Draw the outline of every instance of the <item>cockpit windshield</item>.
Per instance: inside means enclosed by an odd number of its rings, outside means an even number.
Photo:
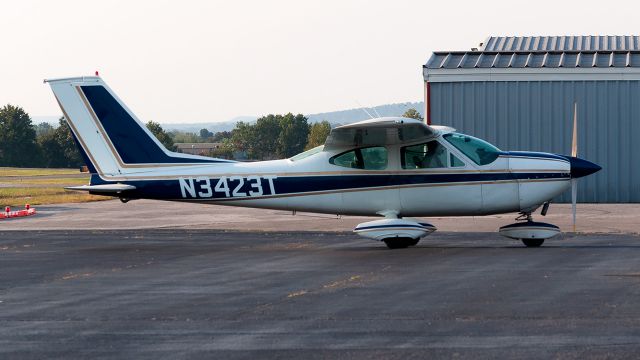
[[[446,140],[478,165],[486,165],[492,163],[499,155],[501,151],[496,147],[485,141],[468,135],[457,133],[449,133],[442,136]]]

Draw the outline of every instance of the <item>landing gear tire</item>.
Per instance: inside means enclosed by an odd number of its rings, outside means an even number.
[[[416,245],[419,241],[419,239],[408,238],[402,237],[399,237],[395,238],[388,238],[383,240],[389,249],[396,249],[407,248],[407,247]]]
[[[544,243],[544,239],[521,239],[521,240],[527,248],[528,247],[539,247]]]

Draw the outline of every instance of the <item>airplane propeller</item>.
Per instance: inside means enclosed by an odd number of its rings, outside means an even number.
[[[573,125],[572,143],[571,154],[572,158],[577,158],[578,152],[578,142],[577,125],[577,102],[574,102]],[[576,233],[576,218],[577,196],[577,178],[572,176],[571,181],[572,208],[573,224],[573,232]]]

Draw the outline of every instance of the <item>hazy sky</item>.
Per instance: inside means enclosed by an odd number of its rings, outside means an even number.
[[[640,6],[635,2],[544,1],[361,1],[354,0],[290,1],[133,1],[49,1],[1,0],[0,25],[2,52],[0,56],[0,106],[9,103],[21,106],[33,116],[58,115],[60,111],[48,87],[41,82],[44,78],[91,75],[96,69],[142,121],[177,122],[223,121],[235,116],[290,112],[306,114],[396,102],[418,101],[423,98],[422,66],[434,50],[464,50],[476,45],[490,35],[617,35],[640,34],[637,24]]]

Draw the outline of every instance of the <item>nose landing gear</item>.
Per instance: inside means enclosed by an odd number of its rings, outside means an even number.
[[[546,239],[553,237],[560,233],[560,228],[554,225],[546,223],[533,221],[530,212],[526,213],[522,212],[520,216],[515,219],[519,222],[501,227],[499,230],[500,235],[513,239],[521,240],[526,247],[540,247]]]

